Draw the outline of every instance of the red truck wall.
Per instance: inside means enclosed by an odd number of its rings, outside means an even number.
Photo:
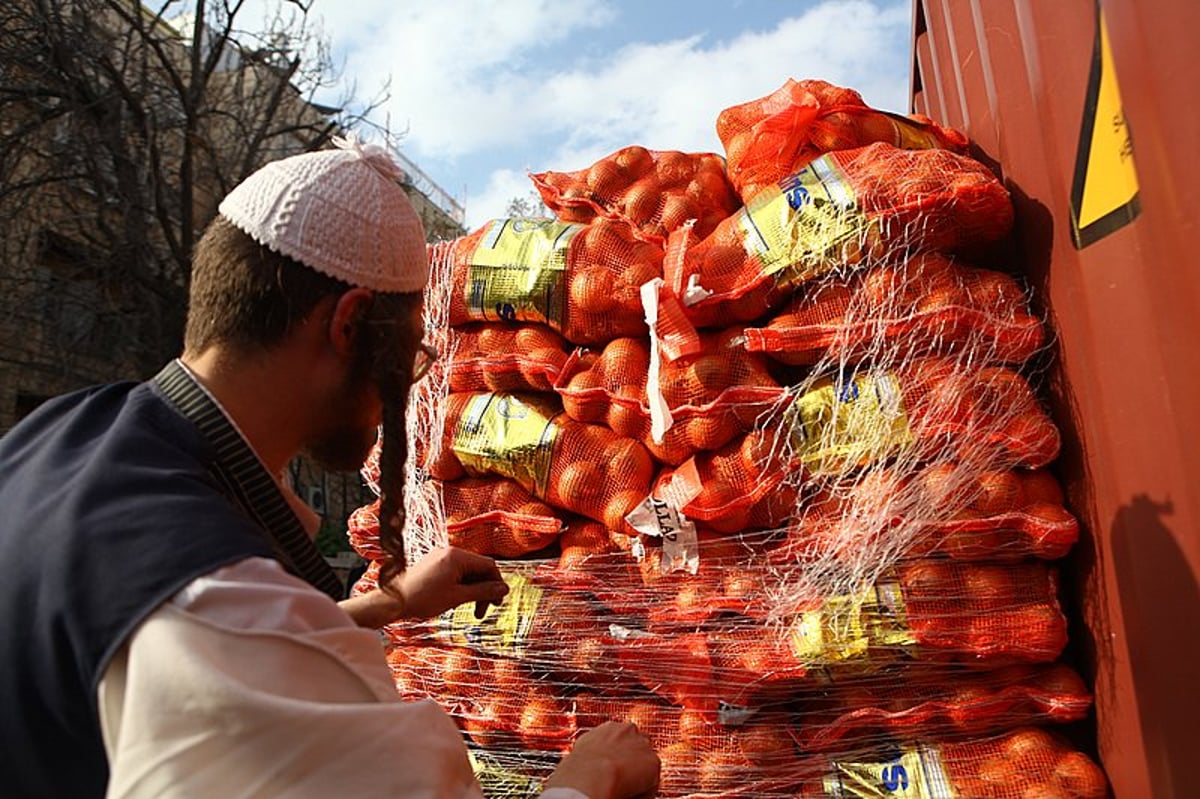
[[[1102,0],[1102,10],[1095,0],[915,0],[911,109],[965,130],[978,145],[977,155],[998,169],[1013,194],[1019,216],[1013,246],[1013,267],[1029,276],[1056,337],[1056,357],[1049,379],[1053,404],[1068,443],[1058,467],[1086,536],[1066,566],[1076,650],[1096,689],[1096,746],[1117,797],[1168,799],[1200,796],[1193,755],[1200,751],[1200,605],[1196,578],[1200,563],[1200,212],[1200,5],[1196,0]],[[1109,219],[1111,231],[1080,248],[1072,230],[1072,195],[1080,186],[1078,156],[1090,117],[1092,138],[1129,132],[1137,181],[1137,201]],[[1103,101],[1095,113],[1088,104],[1101,13],[1106,21],[1113,71],[1119,82],[1125,124]],[[1116,205],[1120,192],[1098,190]]]

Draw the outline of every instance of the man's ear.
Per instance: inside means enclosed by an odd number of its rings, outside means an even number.
[[[348,356],[354,351],[359,324],[369,311],[374,298],[373,292],[364,288],[353,288],[340,296],[335,303],[329,324],[328,335],[331,345],[339,355]]]

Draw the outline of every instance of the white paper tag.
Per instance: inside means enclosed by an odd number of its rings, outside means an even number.
[[[695,524],[669,503],[650,496],[632,510],[625,519],[633,528],[648,536],[661,537],[663,541],[660,569],[663,573],[681,570],[696,574],[699,566],[699,554],[698,537]]]
[[[699,275],[694,274],[689,277],[687,285],[684,290],[682,301],[685,306],[692,306],[710,297],[714,293],[710,290],[706,289],[699,284]]]
[[[649,329],[649,345],[650,357],[646,388],[647,400],[650,412],[652,440],[661,445],[665,432],[673,425],[673,418],[666,402],[662,395],[660,382],[661,364],[661,349],[657,332],[659,290],[665,284],[661,278],[654,278],[641,286],[641,298],[646,321]]]

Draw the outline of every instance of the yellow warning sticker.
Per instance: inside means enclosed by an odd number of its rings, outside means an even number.
[[[1098,9],[1098,27],[1077,155],[1072,193],[1072,220],[1075,247],[1083,248],[1133,221],[1140,211],[1138,199],[1139,187],[1131,133],[1123,109],[1119,84],[1114,67],[1108,31],[1103,10]]]
[[[833,762],[833,773],[824,779],[825,795],[839,799],[957,799],[958,795],[950,780],[938,751],[930,746],[911,749],[897,748],[889,757],[873,762]]]

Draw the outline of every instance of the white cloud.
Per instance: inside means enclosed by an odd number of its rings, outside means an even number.
[[[443,0],[437,3],[379,4],[380,18],[364,22],[359,10],[350,17],[335,16],[342,11],[325,10],[327,32],[351,53],[345,67],[363,83],[391,77],[391,100],[388,109],[394,129],[410,129],[408,144],[425,157],[451,157],[472,152],[481,147],[509,143],[524,132],[527,108],[538,103],[537,91],[542,80],[533,74],[534,56],[540,49],[566,39],[581,30],[599,27],[610,21],[612,13],[605,4],[583,0],[506,0],[502,4],[480,0]]]
[[[506,168],[501,168],[492,171],[483,190],[477,194],[468,194],[465,204],[468,210],[468,230],[474,230],[490,219],[504,216],[507,207],[514,198],[525,198],[537,193],[525,172]],[[477,209],[474,214],[471,209]]]
[[[393,130],[408,130],[404,151],[432,174],[457,175],[446,183],[470,183],[466,204],[472,226],[502,213],[510,198],[527,194],[530,186],[524,170],[580,168],[618,148],[635,142],[655,149],[720,150],[713,126],[721,109],[770,93],[788,78],[820,78],[859,90],[871,104],[902,111],[908,88],[907,54],[911,7],[909,0],[824,0],[788,19],[722,37],[708,32],[657,42],[648,28],[643,41],[617,45],[607,55],[597,49],[618,14],[613,4],[592,0],[443,0],[438,3],[331,3],[323,7],[327,32],[349,55],[345,69],[367,92],[389,75],[392,81],[388,123]],[[624,13],[637,13],[631,2]]]

